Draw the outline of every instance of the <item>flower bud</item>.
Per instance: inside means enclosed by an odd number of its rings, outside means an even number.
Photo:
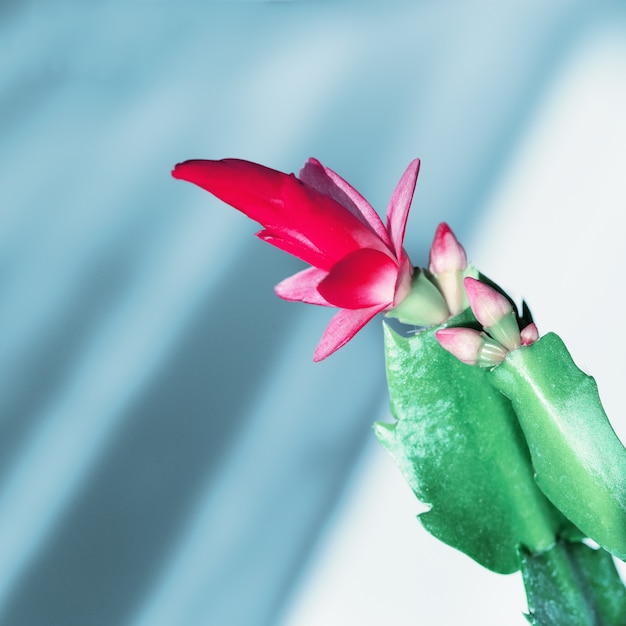
[[[465,251],[448,225],[443,221],[437,228],[431,248],[429,262],[429,270],[436,275],[443,273],[454,272],[461,272],[467,267],[467,259]]]
[[[468,365],[477,365],[481,367],[493,367],[501,363],[508,351],[504,347],[484,333],[474,329],[460,327],[456,328],[445,328],[436,332],[436,337],[443,348]]]
[[[462,282],[462,274],[467,266],[467,259],[465,251],[450,228],[446,223],[441,223],[437,228],[430,251],[429,270],[433,275],[436,284],[443,295],[451,314],[455,315],[467,308],[467,301]]]
[[[473,312],[476,318],[485,329],[496,341],[509,350],[513,350],[521,345],[521,337],[515,313],[511,304],[505,296],[485,283],[467,276],[464,281],[465,289]]]
[[[521,342],[523,346],[527,346],[532,344],[539,339],[539,333],[536,325],[532,322],[525,327],[525,328],[521,330]]]

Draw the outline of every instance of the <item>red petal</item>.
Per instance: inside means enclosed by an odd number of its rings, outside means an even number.
[[[318,362],[326,358],[343,346],[378,313],[385,309],[384,304],[363,309],[354,310],[342,309],[334,316],[325,331],[314,353],[314,361]]]
[[[402,176],[392,195],[387,212],[387,228],[394,246],[394,250],[397,258],[400,259],[402,252],[402,248],[409,211],[413,196],[420,167],[420,163],[419,159],[415,159],[409,165]]]
[[[325,167],[316,159],[310,158],[300,172],[299,176],[301,180],[321,193],[329,196],[344,206],[377,234],[380,239],[386,244],[390,251],[394,251],[388,232],[376,211],[359,192],[335,172],[329,168]]]
[[[191,160],[177,164],[172,172],[174,178],[187,181],[197,185],[261,223],[274,222],[278,210],[277,201],[285,174],[260,165],[237,159],[226,159],[221,161],[201,160]]]
[[[321,280],[326,277],[327,272],[316,268],[308,268],[282,281],[275,287],[275,291],[278,296],[286,300],[295,301],[300,301],[308,303],[329,306],[329,304],[321,295],[318,290],[318,286]]]
[[[399,269],[396,263],[388,255],[376,250],[364,249],[353,252],[333,267],[326,278],[320,282],[318,289],[322,296],[329,302],[335,306],[348,309],[357,309],[380,305],[387,306],[393,303],[396,283],[398,277]]]
[[[299,245],[309,249],[316,249],[329,258],[323,267],[329,267],[352,251],[364,247],[378,248],[383,245],[376,235],[347,209],[328,196],[322,194],[298,180],[294,175],[288,175],[251,162],[234,159],[226,159],[221,161],[193,160],[178,164],[172,173],[174,177],[196,184],[261,224],[284,240],[293,240],[295,251]]]
[[[291,234],[284,230],[278,232],[266,229],[257,233],[256,236],[262,240],[318,268],[328,271],[332,265],[332,261],[322,252],[316,248],[309,242],[298,237],[298,234]]]

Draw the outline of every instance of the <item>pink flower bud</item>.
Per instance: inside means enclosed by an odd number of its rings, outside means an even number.
[[[480,331],[474,329],[464,328],[444,328],[436,332],[436,338],[443,348],[452,354],[461,361],[469,365],[476,365],[483,343],[483,339]]]
[[[489,328],[499,323],[501,319],[510,314],[514,310],[506,297],[485,283],[471,277],[466,277],[464,281],[465,289],[473,312],[477,319],[484,327]]]
[[[537,327],[534,323],[529,323],[521,332],[521,342],[523,346],[528,346],[535,342],[539,339],[539,333]]]
[[[467,276],[464,281],[465,289],[473,312],[476,318],[495,340],[509,350],[513,350],[521,345],[521,338],[514,310],[508,299],[499,292],[485,283]]]
[[[444,221],[438,225],[430,251],[429,270],[435,275],[448,272],[461,272],[467,267],[467,259],[465,251],[448,225]]]
[[[508,352],[503,346],[482,332],[474,329],[460,327],[458,328],[445,328],[436,332],[436,337],[442,347],[464,363],[471,365],[477,365],[481,367],[493,367],[501,363]]]

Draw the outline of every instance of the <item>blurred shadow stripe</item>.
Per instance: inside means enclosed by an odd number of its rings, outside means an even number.
[[[229,453],[216,480],[207,483],[184,532],[180,535],[168,562],[164,564],[159,580],[140,607],[132,626],[168,626],[174,623],[189,626],[216,624],[268,626],[274,624],[301,571],[314,551],[329,515],[336,505],[355,460],[371,432],[370,427],[384,394],[384,379],[380,367],[367,367],[380,347],[378,342],[368,342],[358,354],[364,357],[359,364],[354,363],[354,355],[335,355],[336,363],[313,364],[302,359],[308,349],[296,344],[287,345],[273,372],[274,384],[266,386],[251,411],[247,427]],[[302,336],[302,331],[315,316],[305,313],[292,337]],[[291,415],[280,415],[281,407],[291,407]],[[321,399],[318,391],[323,389],[329,390]],[[352,376],[346,371],[346,364],[351,364]]]
[[[248,407],[271,370],[268,366],[278,337],[283,337],[294,320],[293,311],[269,295],[276,307],[271,316],[280,322],[262,334],[266,349],[248,353],[240,344],[242,329],[249,327],[248,301],[254,302],[266,288],[264,279],[250,277],[256,272],[267,275],[268,265],[280,265],[281,254],[265,256],[269,263],[259,262],[255,249],[244,252],[215,289],[204,293],[183,333],[164,365],[160,359],[154,364],[158,369],[122,404],[117,401],[115,422],[102,423],[109,433],[84,446],[94,448],[87,465],[78,465],[74,455],[66,459],[66,472],[73,472],[71,492],[65,482],[42,519],[20,542],[22,549],[31,542],[31,558],[24,562],[15,555],[7,560],[14,573],[4,584],[7,603],[0,614],[0,623],[15,624],[40,623],[44,615],[53,623],[103,625],[122,623],[159,568],[195,500],[199,486],[216,471],[233,438],[245,422]],[[86,594],[78,596],[71,592],[88,578],[90,590],[107,589],[107,605],[95,616],[93,600]],[[0,503],[0,512],[8,508],[7,493]],[[124,572],[117,585],[113,585],[115,571]],[[14,516],[27,513],[22,506],[12,512]],[[244,382],[244,386],[230,386],[226,381]],[[141,362],[153,362],[153,358],[143,355]],[[37,589],[37,603],[32,602],[33,589]],[[25,572],[14,569],[22,561]],[[119,351],[121,345],[113,343],[110,347]],[[206,405],[199,406],[199,399],[205,397]],[[132,547],[133,560],[126,559]],[[130,399],[139,392],[140,399]]]
[[[178,280],[177,289],[171,289],[172,297],[178,291],[183,297],[159,308],[150,319],[137,318],[135,306],[138,301],[154,299],[155,290],[162,288],[154,278],[161,263],[168,263],[170,258],[183,258],[162,245],[151,251],[160,257],[146,262],[133,287],[108,313],[107,322],[86,348],[73,378],[39,419],[40,426],[20,455],[3,490],[0,501],[0,526],[3,531],[0,538],[0,551],[4,554],[0,593],[4,600],[12,587],[17,584],[21,572],[42,542],[51,540],[50,529],[54,527],[72,495],[85,478],[84,474],[101,453],[101,448],[122,416],[126,414],[133,395],[139,393],[168,355],[169,343],[177,341],[182,325],[174,320],[186,317],[198,304],[198,299],[212,282],[199,279],[212,265],[200,266]],[[150,272],[151,280],[145,280],[144,271]],[[172,237],[173,246],[181,242]]]

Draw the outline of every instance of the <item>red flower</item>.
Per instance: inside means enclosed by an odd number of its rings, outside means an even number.
[[[176,165],[172,173],[174,177],[196,184],[261,224],[264,228],[256,235],[265,241],[299,258],[312,266],[284,280],[275,287],[276,293],[284,299],[340,308],[329,324],[315,352],[314,361],[320,361],[344,345],[370,320],[378,313],[392,308],[401,302],[410,290],[412,266],[402,246],[407,219],[419,169],[419,160],[414,160],[406,170],[392,195],[387,212],[386,227],[371,205],[350,185],[333,171],[323,166],[315,159],[309,159],[297,177],[293,174],[288,175],[251,162],[233,159],[219,161],[193,160]]]

